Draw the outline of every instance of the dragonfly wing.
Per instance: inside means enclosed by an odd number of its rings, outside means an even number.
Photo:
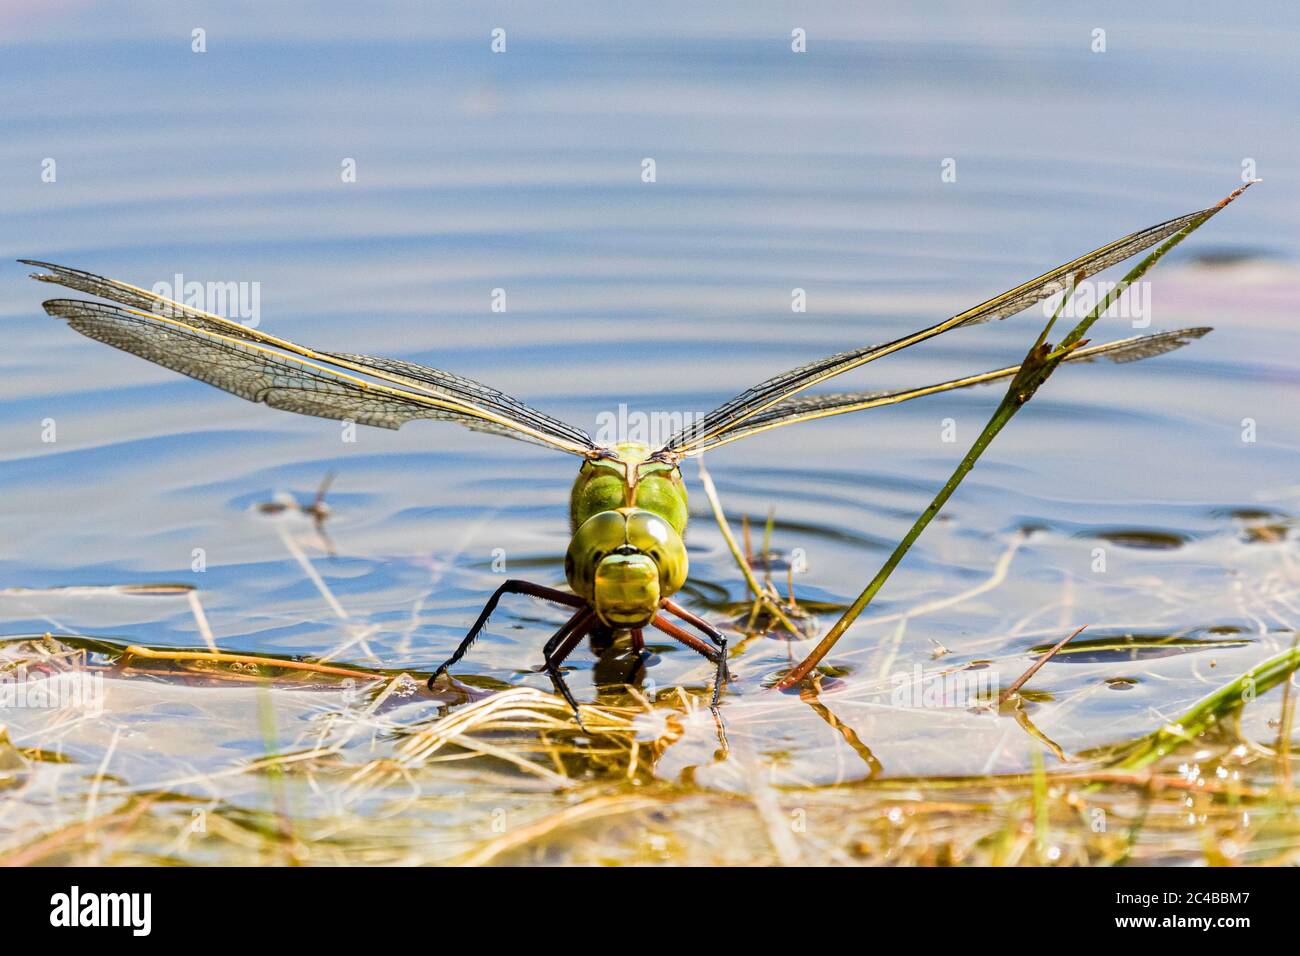
[[[311,366],[328,365],[363,374],[391,387],[387,391],[399,395],[416,391],[432,401],[423,403],[426,408],[439,408],[448,414],[415,416],[455,421],[479,431],[508,436],[583,456],[596,449],[595,443],[580,429],[545,414],[497,390],[468,378],[406,361],[340,353],[319,352],[215,314],[205,312],[132,285],[79,270],[35,260],[19,261],[48,271],[33,278],[112,300],[176,328],[187,328],[230,341],[265,346],[258,354],[285,354],[302,357]],[[208,380],[183,369],[175,369],[202,380]],[[323,369],[323,373],[338,376],[337,370]],[[167,367],[173,366],[146,355],[149,359]],[[185,356],[177,356],[174,361],[185,362]],[[75,300],[51,300],[60,304]]]
[[[661,451],[682,456],[698,453],[730,429],[806,389],[877,359],[956,328],[1010,316],[1146,249],[1211,216],[1238,194],[1240,190],[1223,203],[1135,232],[1062,265],[936,325],[883,344],[845,351],[784,372],[746,391],[713,410],[672,437]]]
[[[81,270],[37,260],[19,259],[19,263],[47,270],[47,273],[32,273],[31,278],[116,302],[134,309],[179,319],[196,328],[237,338],[274,344],[278,340],[241,323],[185,305],[150,291],[119,281]]]
[[[797,396],[781,402],[724,432],[698,448],[699,452],[711,450],[737,440],[787,425],[893,404],[946,391],[1011,379],[1019,370],[1020,366],[1012,366],[918,388],[823,395]],[[1065,361],[1081,363],[1105,360],[1117,363],[1127,363],[1167,353],[1198,339],[1212,330],[1207,326],[1133,337],[1076,350]]]
[[[1080,349],[1067,358],[1067,362],[1095,361],[1099,358],[1118,364],[1122,364],[1142,360],[1171,352],[1200,338],[1212,331],[1211,327],[1195,327],[1186,329],[1137,336],[1101,345]]]
[[[341,360],[348,364],[385,372],[403,381],[418,390],[431,388],[436,392],[451,393],[478,407],[490,408],[513,422],[526,424],[540,432],[574,444],[588,450],[594,450],[597,446],[585,431],[544,413],[498,390],[470,378],[404,360],[357,354],[325,352],[320,354],[331,360]]]
[[[77,300],[51,300],[43,303],[47,313],[64,319],[81,334],[251,401],[304,415],[342,420],[347,418],[361,424],[394,429],[413,419],[452,421],[476,430],[552,445],[509,423],[466,412],[454,404],[440,402],[431,395],[381,382],[372,382],[268,347],[192,327],[179,320],[106,304]]]

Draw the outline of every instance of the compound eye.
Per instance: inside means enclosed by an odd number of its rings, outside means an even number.
[[[626,523],[623,514],[611,511],[594,515],[582,524],[573,535],[566,556],[566,577],[576,594],[591,599],[595,568],[604,557],[622,547],[626,542]]]
[[[623,544],[625,536],[625,517],[617,511],[607,511],[596,514],[590,518],[579,528],[579,532],[594,542],[599,541],[610,550]]]
[[[668,545],[677,535],[668,523],[657,515],[649,512],[637,512],[627,519],[627,539],[630,544],[639,550],[651,553]]]
[[[650,512],[637,512],[629,516],[627,523],[627,540],[634,547],[647,554],[654,560],[660,571],[662,593],[666,596],[680,589],[685,580],[687,563],[685,549],[680,536],[670,524],[658,515]]]

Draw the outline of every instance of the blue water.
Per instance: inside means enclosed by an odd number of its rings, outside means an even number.
[[[1152,272],[1152,330],[1209,324],[1217,331],[1180,352],[1137,365],[1065,368],[1001,437],[833,658],[862,676],[879,662],[903,612],[986,581],[1020,529],[1033,528],[996,588],[909,620],[895,662],[928,661],[938,641],[955,661],[1016,654],[1075,625],[1179,633],[1226,625],[1252,634],[1251,646],[1218,656],[1219,673],[1238,671],[1274,650],[1300,609],[1294,534],[1247,544],[1242,509],[1271,512],[1286,530],[1300,501],[1297,349],[1297,15],[1287,3],[1213,12],[1164,3],[1063,12],[1020,3],[910,11],[845,4],[658,4],[613,12],[583,5],[334,4],[313,12],[248,3],[217,9],[162,3],[13,5],[0,12],[0,194],[6,227],[0,233],[0,588],[1,634],[53,631],[170,646],[202,643],[186,600],[44,592],[62,586],[174,581],[196,585],[219,645],[259,653],[319,654],[341,647],[353,663],[423,670],[442,660],[505,572],[560,584],[572,458],[423,421],[343,442],[339,424],[258,408],[77,336],[38,307],[51,290],[28,281],[18,256],[54,260],[148,286],[174,277],[259,284],[261,329],[320,348],[400,356],[478,377],[587,429],[618,410],[700,413],[769,375],[819,356],[926,326],[1109,239],[1216,201],[1241,182],[1246,163],[1263,181]],[[832,604],[850,602],[966,450],[1001,394],[984,388],[775,432],[709,456],[729,514],[777,515],[775,550],[806,554],[799,594]],[[1043,323],[1038,308],[1014,319],[955,333],[849,375],[847,388],[917,384],[1014,363]],[[1049,728],[1069,750],[1139,731],[1205,692],[1204,676],[1184,657],[1141,663],[1155,677],[1127,694],[1094,693]],[[461,669],[467,674],[548,687],[534,667],[555,612],[512,603]],[[688,465],[693,507],[691,604],[724,623],[745,591]],[[880,722],[873,745],[890,771],[968,772],[962,753],[937,750],[913,767],[902,731]],[[260,513],[278,491],[306,502],[330,470],[332,558],[306,518]],[[740,700],[807,646],[760,638],[736,663]],[[1038,681],[1064,697],[1127,669],[1047,667]],[[659,685],[705,681],[691,652],[664,646],[651,675]],[[1186,542],[1167,551],[1106,543],[1114,529],[1180,535]],[[281,538],[301,548],[344,613],[341,618]],[[590,656],[576,654],[571,682],[590,698]],[[1094,340],[1136,334],[1123,318],[1096,327]],[[807,30],[808,53],[790,52],[792,28]],[[507,29],[506,53],[488,50],[495,26]],[[806,291],[807,313],[791,313],[791,289]],[[206,53],[191,52],[193,28],[206,29]],[[506,290],[507,312],[491,311],[493,289]],[[1091,52],[1095,27],[1106,30],[1106,52]],[[641,181],[643,159],[655,160],[656,182]]]

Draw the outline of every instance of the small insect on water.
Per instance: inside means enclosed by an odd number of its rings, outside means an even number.
[[[325,528],[325,524],[332,512],[325,499],[335,477],[335,473],[331,471],[326,473],[310,504],[301,504],[293,495],[283,492],[277,493],[272,500],[258,504],[257,511],[262,514],[270,516],[278,516],[287,513],[294,513],[310,518],[326,553],[331,557],[336,557],[337,553],[333,543]]]
[[[643,630],[654,627],[708,659],[716,668],[712,699],[715,707],[728,676],[726,639],[720,630],[672,600],[688,578],[685,543],[688,509],[680,462],[740,439],[788,425],[883,406],[964,387],[1011,379],[1019,369],[1013,366],[919,387],[889,391],[801,395],[808,389],[875,360],[951,330],[1013,315],[1190,227],[1220,208],[1211,207],[1132,233],[937,324],[887,343],[848,350],[776,375],[700,417],[656,449],[632,442],[602,448],[583,431],[474,380],[400,359],[315,350],[160,297],[150,291],[82,271],[32,260],[19,260],[44,271],[32,277],[117,303],[67,299],[46,300],[44,309],[87,336],[255,402],[296,413],[394,429],[413,419],[432,419],[542,445],[583,459],[570,499],[571,540],[564,563],[569,592],[521,580],[508,580],[492,595],[463,640],[429,679],[430,687],[464,656],[505,594],[542,598],[573,609],[572,615],[542,648],[545,670],[577,716],[578,708],[559,667],[586,635],[598,629],[630,632],[633,648],[644,657]],[[1194,328],[1138,336],[1075,350],[1067,361],[1133,361],[1172,351],[1211,330]]]

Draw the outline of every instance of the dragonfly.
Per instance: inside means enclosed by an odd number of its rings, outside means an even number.
[[[600,446],[584,431],[473,379],[402,359],[313,349],[119,281],[38,260],[18,260],[41,271],[31,277],[109,302],[59,298],[43,302],[45,311],[85,336],[249,400],[294,413],[391,429],[416,419],[430,419],[542,446],[582,459],[570,496],[570,540],[563,563],[568,591],[516,578],[505,581],[489,598],[463,639],[427,680],[430,689],[466,655],[505,595],[542,599],[570,610],[569,617],[542,647],[543,668],[581,723],[578,706],[562,675],[560,666],[585,637],[599,633],[629,634],[633,650],[646,662],[644,630],[655,629],[703,656],[713,667],[712,707],[729,679],[727,637],[718,627],[673,600],[688,579],[685,537],[689,505],[681,463],[742,439],[789,426],[1013,378],[1019,365],[912,388],[838,393],[806,392],[854,369],[954,330],[1012,316],[1049,297],[1070,293],[1077,283],[1173,236],[1218,210],[1222,203],[1131,233],[931,326],[885,343],[850,349],[777,374],[692,421],[657,448],[631,441]],[[1076,349],[1067,361],[1124,363],[1168,353],[1211,331],[1200,327],[1140,335]]]

